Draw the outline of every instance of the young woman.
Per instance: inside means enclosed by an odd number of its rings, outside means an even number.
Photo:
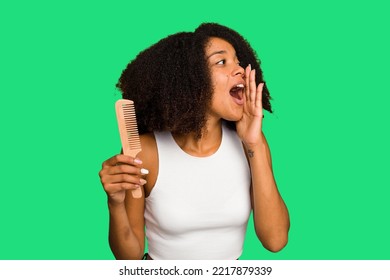
[[[259,61],[251,47],[241,35],[227,27],[212,23],[201,24],[194,32],[182,32],[167,37],[140,53],[124,70],[117,85],[125,99],[134,100],[141,139],[142,151],[136,158],[118,154],[105,161],[99,174],[108,198],[110,221],[109,241],[113,253],[117,259],[143,259],[146,235],[148,242],[147,259],[237,259],[241,256],[248,219],[252,210],[256,233],[263,246],[274,253],[280,250],[288,243],[289,217],[287,208],[278,191],[273,174],[270,151],[265,137],[262,131],[263,109],[272,112],[269,100],[270,96],[263,79]],[[142,189],[143,197],[137,199],[132,197],[131,191],[138,188]]]

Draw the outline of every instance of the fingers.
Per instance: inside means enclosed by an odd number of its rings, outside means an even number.
[[[246,67],[245,72],[245,82],[246,86],[245,87],[245,96],[247,101],[250,101],[250,79],[252,68],[251,70],[251,66],[250,64]]]
[[[256,93],[255,107],[257,108],[261,108],[262,110],[262,95],[264,84],[265,83],[260,83],[257,88]]]
[[[107,171],[103,170],[99,173],[101,180],[101,182],[105,190],[109,192],[113,192],[117,191],[121,189],[126,189],[137,188],[146,184],[148,182],[144,179],[142,178],[137,174],[125,173],[113,174],[109,174]]]
[[[121,154],[119,154],[110,158],[104,162],[103,163],[102,167],[104,168],[109,166],[113,166],[117,165],[122,164],[139,165],[143,163],[142,162],[140,159],[125,155]]]
[[[118,154],[105,161],[102,166],[102,168],[99,173],[100,179],[103,186],[108,195],[113,194],[125,190],[133,190],[139,188],[147,183],[145,179],[141,178],[142,175],[148,174],[148,170],[141,168],[142,160],[121,154]]]
[[[252,69],[250,73],[249,90],[250,92],[249,97],[251,102],[254,102],[256,98],[256,88],[255,73],[255,69]]]
[[[103,186],[103,187],[107,194],[113,194],[120,191],[127,190],[134,190],[139,188],[147,183],[148,182],[144,179],[130,174],[128,174],[106,175],[108,174],[101,176],[101,182]]]
[[[102,176],[102,180],[103,185],[113,184],[124,183],[136,185],[143,185],[147,182],[144,179],[137,176],[135,176],[131,174],[117,174],[115,175],[107,175],[103,177]]]
[[[109,184],[104,185],[104,188],[108,195],[114,194],[122,191],[131,190],[135,190],[140,188],[142,186],[135,184],[133,184],[122,182],[123,183]]]
[[[257,87],[256,84],[256,70],[251,68],[250,64],[246,67],[245,71],[245,75],[246,89],[245,93],[246,97],[251,103],[255,103],[255,107],[260,108],[258,107],[262,107],[262,92],[264,84],[265,83],[260,83]]]
[[[120,174],[126,174],[124,173],[130,174],[141,175],[145,175],[147,174],[147,170],[136,166],[125,164],[118,164],[120,165],[116,165],[109,167],[111,168],[106,168],[107,170],[107,174],[111,175]]]

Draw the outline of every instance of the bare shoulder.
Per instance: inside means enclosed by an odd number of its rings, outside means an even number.
[[[155,137],[153,133],[148,133],[140,135],[141,146],[142,150],[138,156],[143,162],[142,167],[148,170],[149,174],[146,177],[147,184],[145,186],[145,196],[147,197],[154,186],[157,179],[158,171],[158,152],[157,145]]]
[[[141,146],[142,150],[139,154],[138,156],[143,162],[145,164],[149,165],[150,161],[154,161],[154,160],[157,156],[157,145],[156,140],[153,133],[148,133],[140,135]]]
[[[141,143],[144,147],[144,145],[148,147],[148,146],[152,145],[156,145],[156,141],[155,138],[154,133],[144,133],[146,134],[141,134],[140,137]]]

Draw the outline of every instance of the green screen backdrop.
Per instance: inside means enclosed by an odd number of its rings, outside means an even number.
[[[229,26],[244,35],[257,51],[273,101],[274,114],[265,114],[264,131],[270,144],[277,183],[290,211],[291,225],[289,245],[277,254],[267,252],[257,240],[251,222],[248,227],[243,259],[390,259],[390,246],[389,111],[390,94],[389,79],[389,5],[384,1],[200,1],[64,1],[2,1],[0,5],[0,72],[1,126],[0,259],[76,260],[114,259],[107,242],[108,218],[105,194],[100,184],[98,173],[102,162],[121,149],[114,111],[114,102],[121,96],[114,86],[123,68],[139,52],[167,35],[181,31],[193,31],[201,22],[216,22]]]

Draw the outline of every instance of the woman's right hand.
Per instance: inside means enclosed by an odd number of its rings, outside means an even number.
[[[102,167],[99,173],[100,179],[104,189],[107,194],[108,198],[108,202],[111,204],[120,204],[124,202],[127,190],[134,190],[142,187],[147,181],[141,177],[149,172],[145,169],[141,168],[142,162],[140,159],[127,156],[122,154],[118,154],[110,158],[103,162]]]

